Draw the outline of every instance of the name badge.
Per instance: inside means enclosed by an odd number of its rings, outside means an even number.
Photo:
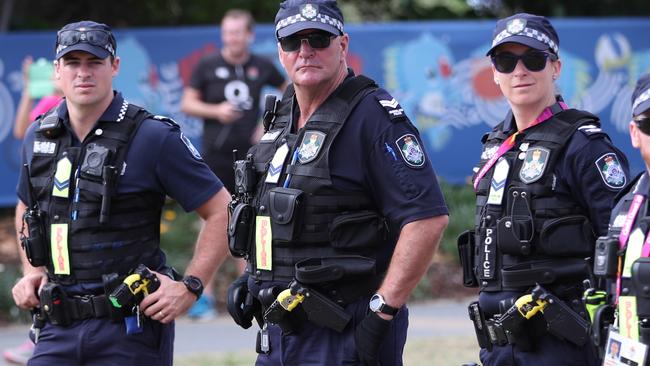
[[[68,248],[68,224],[51,224],[51,238],[50,242],[51,246],[50,251],[55,274],[70,275],[70,266]]]
[[[624,336],[610,328],[608,339],[605,348],[605,353],[603,363],[604,366],[644,365],[647,357],[647,345],[641,343],[637,341]]]
[[[270,216],[256,216],[256,233],[255,237],[256,249],[256,265],[257,269],[268,270],[268,271],[272,270],[272,234]]]

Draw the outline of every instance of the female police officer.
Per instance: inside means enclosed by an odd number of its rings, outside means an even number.
[[[585,343],[587,322],[583,320],[584,308],[581,304],[582,281],[589,277],[589,264],[584,259],[593,253],[594,235],[606,232],[609,209],[614,196],[626,183],[627,160],[600,129],[597,117],[586,112],[570,109],[555,92],[554,82],[560,75],[562,64],[559,58],[559,41],[556,31],[545,17],[522,13],[498,21],[494,32],[492,46],[487,54],[491,58],[495,83],[499,86],[510,107],[505,119],[483,138],[483,150],[479,164],[474,170],[473,184],[477,195],[476,229],[459,238],[466,285],[480,287],[479,301],[471,304],[470,309],[482,350],[480,356],[484,365],[587,365],[595,362],[593,349],[569,342]],[[534,295],[557,300],[552,302],[571,323],[551,323],[555,328],[547,330],[548,321],[540,313],[528,320],[509,310],[517,299],[530,292],[536,284],[542,285]]]

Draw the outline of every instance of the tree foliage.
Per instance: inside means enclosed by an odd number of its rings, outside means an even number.
[[[0,30],[25,30],[56,29],[67,23],[84,19],[90,19],[109,24],[114,27],[178,26],[217,24],[226,10],[235,7],[250,10],[258,23],[273,23],[280,0],[119,0],[103,1],[77,0],[54,1],[42,0],[0,0],[0,8],[4,14],[0,18]],[[650,16],[650,8],[647,4],[647,0],[555,0],[537,1],[515,0],[338,0],[348,22],[416,20],[491,18],[507,16],[522,11],[554,17],[571,16]]]

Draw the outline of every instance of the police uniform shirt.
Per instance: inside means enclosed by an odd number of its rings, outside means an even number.
[[[610,212],[613,206],[616,194],[625,186],[629,178],[629,164],[627,158],[619,149],[615,147],[602,129],[592,124],[586,123],[575,132],[569,140],[555,167],[554,174],[556,178],[555,193],[560,196],[566,196],[567,200],[573,200],[583,207],[593,226],[597,236],[606,235],[608,226]],[[624,175],[623,181],[614,181],[603,170],[603,159],[613,154]],[[509,121],[505,121],[503,131],[509,136],[517,130],[514,117]],[[553,123],[552,119],[542,123]]]
[[[241,110],[243,114],[241,118],[233,123],[224,126],[217,120],[207,119],[204,128],[203,148],[204,153],[214,150],[227,153],[229,158],[233,148],[237,148],[244,152],[250,145],[250,138],[257,124],[259,113],[260,96],[261,90],[266,84],[278,88],[284,83],[284,77],[272,62],[265,58],[252,54],[243,65],[231,65],[217,52],[201,59],[194,70],[189,81],[189,86],[199,91],[204,102],[211,103],[220,103],[227,100]],[[228,158],[225,165],[229,165],[233,162]],[[211,156],[205,154],[205,158],[210,160]]]
[[[408,223],[418,220],[448,214],[448,210],[438,184],[436,176],[417,129],[412,125],[395,99],[383,89],[379,89],[364,97],[351,114],[336,138],[330,150],[330,167],[333,184],[340,189],[346,191],[363,191],[368,192],[379,209],[391,222],[391,234],[398,235],[402,227]]]
[[[149,191],[160,193],[161,200],[167,195],[173,198],[188,212],[194,210],[203,204],[224,186],[202,160],[200,155],[176,125],[155,119],[148,119],[143,121],[132,142],[126,158],[126,170],[120,178],[117,193],[128,193]],[[117,123],[124,100],[121,93],[116,93],[111,104],[98,120]],[[28,130],[23,144],[22,157],[23,164],[31,161],[34,142],[34,133],[39,124],[34,122]],[[72,144],[78,147],[81,143],[71,130],[66,103],[61,103],[55,112],[62,120],[65,127],[65,133],[72,134]],[[27,178],[21,169],[17,190],[18,196],[22,202],[27,203],[28,191]]]

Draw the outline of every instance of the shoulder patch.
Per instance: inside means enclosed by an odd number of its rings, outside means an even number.
[[[606,153],[596,160],[595,164],[604,183],[609,187],[615,189],[619,189],[624,187],[626,183],[626,177],[616,154],[614,153]]]
[[[600,126],[592,124],[585,124],[587,125],[580,126],[577,131],[580,131],[589,137],[590,136],[604,133],[600,127]]]
[[[401,120],[406,118],[406,116],[403,109],[399,103],[396,99],[386,92],[375,93],[375,97],[380,105],[384,108],[388,115],[391,120],[394,121]]]
[[[183,143],[184,144],[195,159],[200,161],[203,160],[201,155],[199,151],[194,146],[190,140],[190,139],[185,136],[181,131],[180,136],[180,138]]]
[[[164,122],[172,126],[180,126],[174,120],[168,117],[160,115],[153,115],[151,118],[156,120]]]
[[[401,137],[395,141],[397,147],[400,152],[401,156],[408,166],[416,168],[420,168],[425,165],[426,157],[420,143],[415,135],[411,134],[406,134]]]

